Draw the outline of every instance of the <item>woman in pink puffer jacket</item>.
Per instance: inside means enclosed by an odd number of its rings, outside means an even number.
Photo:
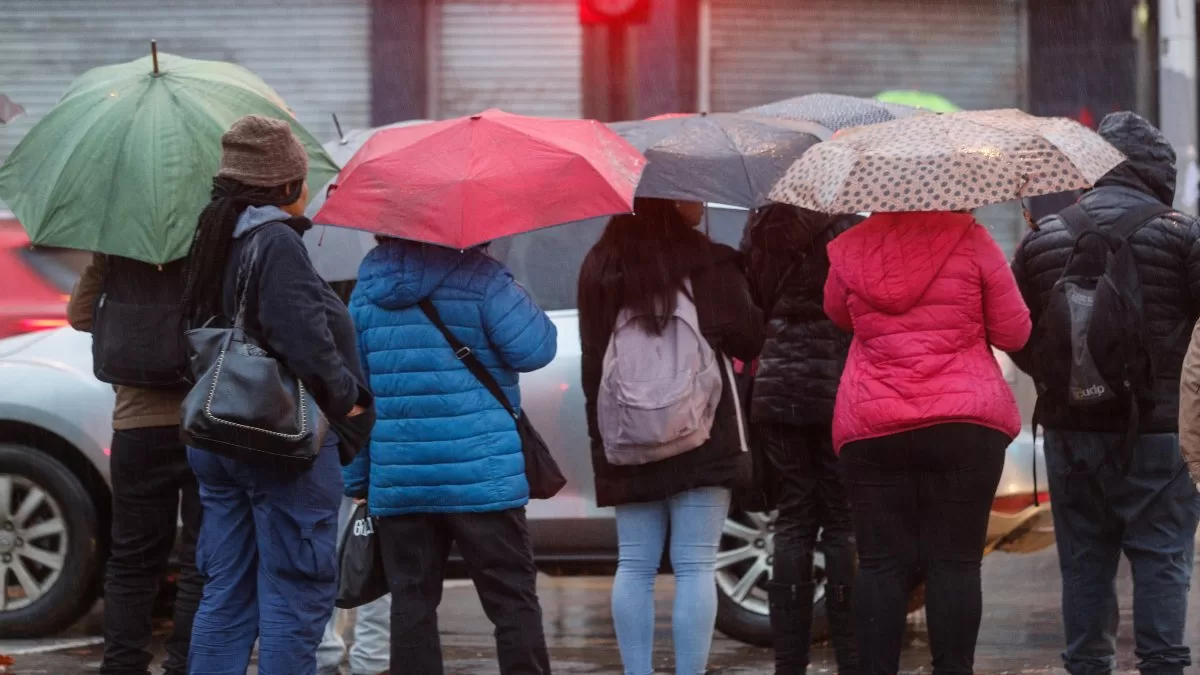
[[[856,612],[864,673],[897,673],[909,593],[922,578],[926,585],[927,614],[935,673],[971,673],[981,613],[980,568],[990,507],[1004,464],[1006,448],[1022,427],[1016,403],[991,348],[1014,352],[1024,346],[1031,332],[1030,317],[1002,252],[985,229],[970,214],[943,212],[876,214],[829,244],[830,271],[825,288],[825,311],[836,324],[854,335],[836,401],[833,435],[841,456],[854,515],[861,570],[857,586]]]

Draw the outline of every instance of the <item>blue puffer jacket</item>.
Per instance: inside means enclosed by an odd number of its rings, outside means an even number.
[[[346,495],[358,498],[366,491],[371,514],[379,516],[426,513],[491,512],[523,506],[529,499],[519,438],[513,418],[458,360],[440,332],[427,319],[416,303],[429,296],[447,325],[493,373],[515,407],[520,407],[519,374],[542,368],[553,360],[557,347],[556,327],[502,264],[478,250],[460,251],[406,241],[391,241],[373,250],[364,260],[349,308],[357,328],[363,368],[374,393],[378,418],[368,449],[344,469]]]

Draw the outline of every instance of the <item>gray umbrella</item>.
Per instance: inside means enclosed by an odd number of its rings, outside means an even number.
[[[310,256],[318,273],[328,282],[356,280],[362,259],[377,244],[372,233],[323,225],[316,225],[303,237]],[[355,153],[377,132],[382,130],[425,123],[427,120],[412,120],[364,130],[353,130],[323,146],[339,167],[344,167]],[[305,213],[312,219],[326,200],[328,186],[322,186],[314,195]]]
[[[834,131],[846,128],[881,123],[926,112],[914,107],[837,94],[815,93],[792,98],[744,110],[743,113],[770,117],[812,121]]]
[[[786,170],[808,148],[830,136],[830,132],[816,123],[805,121],[777,119],[733,113],[723,113],[615,123],[609,126],[646,156],[648,162],[635,196],[703,202],[713,202],[751,208],[762,206],[770,202],[767,195]]]

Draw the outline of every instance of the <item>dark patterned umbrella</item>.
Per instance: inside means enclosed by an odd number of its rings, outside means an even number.
[[[846,128],[882,123],[927,112],[910,106],[836,94],[816,93],[783,100],[748,109],[744,113],[770,117],[812,121],[834,131]]]
[[[808,149],[831,135],[829,130],[813,122],[779,119],[732,113],[723,113],[615,123],[609,126],[644,155],[648,162],[636,192],[636,197],[643,197],[717,203],[753,208],[769,204],[768,193],[790,165]]]

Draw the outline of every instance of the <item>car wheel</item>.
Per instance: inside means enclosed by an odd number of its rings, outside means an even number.
[[[98,521],[96,508],[80,481],[60,462],[35,448],[0,443],[0,577],[4,589],[0,596],[0,637],[39,637],[61,631],[73,623],[94,605],[98,589]]]
[[[734,512],[726,519],[718,551],[716,571],[718,602],[717,629],[729,637],[757,646],[770,647],[772,642],[766,586],[774,560],[774,529],[775,513]],[[813,641],[823,641],[828,638],[829,630],[825,608],[826,580],[824,555],[818,550],[814,555],[814,617],[812,635]]]

